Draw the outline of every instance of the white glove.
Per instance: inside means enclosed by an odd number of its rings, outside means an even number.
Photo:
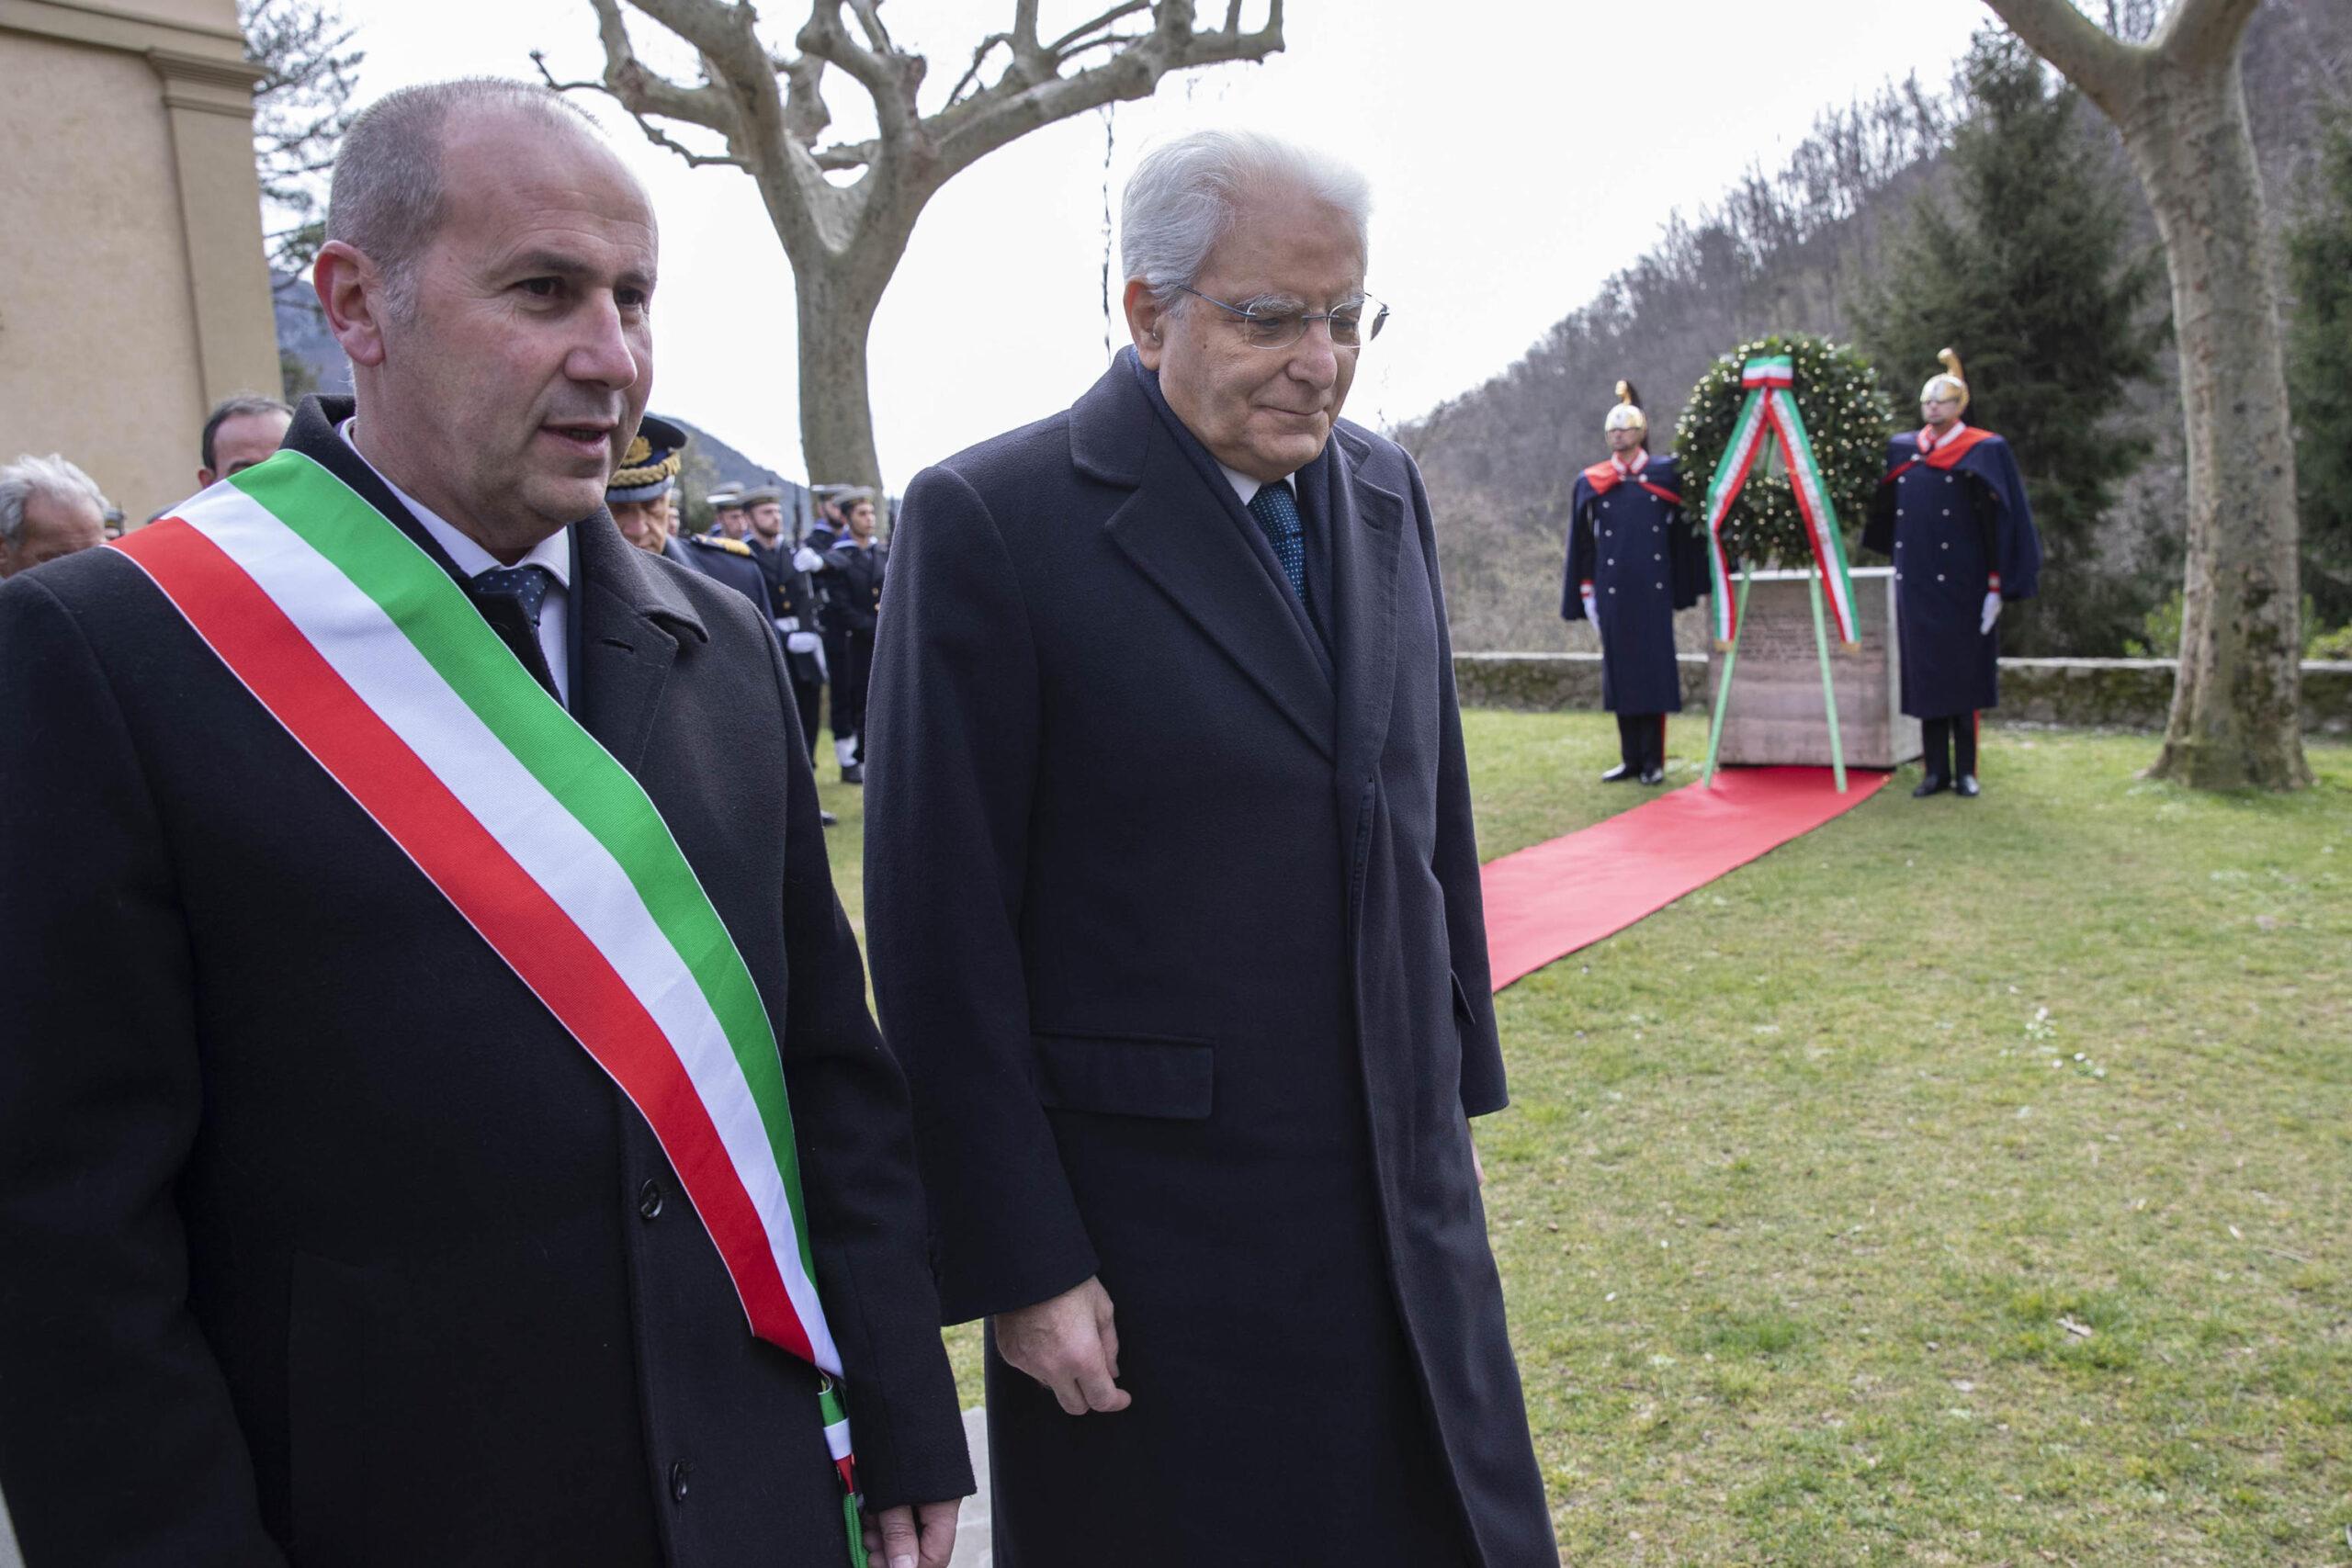
[[[816,633],[794,630],[788,633],[786,638],[786,644],[789,651],[796,654],[820,653],[821,647],[820,639]]]
[[[1596,595],[1589,589],[1581,594],[1583,610],[1586,617],[1594,626],[1598,627],[1598,608]]]
[[[1980,635],[1990,635],[2000,615],[2002,604],[2002,596],[1996,590],[1986,593],[1983,604],[1980,625]]]
[[[804,545],[797,552],[793,560],[794,570],[806,573],[813,573],[826,570],[827,563],[824,556]]]
[[[800,628],[798,618],[795,616],[779,616],[775,618],[775,624],[779,631],[786,633],[797,632]]]

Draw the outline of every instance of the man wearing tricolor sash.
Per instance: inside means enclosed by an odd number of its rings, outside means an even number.
[[[544,88],[469,81],[396,91],[355,121],[344,142],[315,280],[328,322],[353,362],[356,399],[307,400],[277,456],[209,489],[115,547],[42,568],[0,589],[0,655],[16,676],[0,697],[0,934],[17,966],[0,998],[0,1483],[31,1564],[944,1564],[970,1474],[927,1266],[904,1080],[865,1012],[856,945],[831,886],[812,779],[778,645],[757,601],[627,544],[600,502],[650,391],[656,231],[643,191],[581,115]],[[747,834],[741,800],[781,789],[774,829]]]
[[[2002,437],[1962,421],[1971,397],[1958,356],[1948,348],[1939,356],[1946,369],[1928,378],[1921,389],[1922,430],[1894,435],[1862,544],[1894,558],[1902,712],[1922,720],[1924,764],[1917,798],[1951,790],[1964,797],[1977,796],[1977,715],[1998,703],[1998,618],[2004,604],[2035,596],[2042,553],[2014,454]]]
[[[1680,479],[1672,455],[1654,456],[1646,450],[1647,424],[1629,383],[1621,380],[1603,428],[1611,457],[1582,470],[1573,491],[1563,617],[1593,623],[1602,644],[1603,706],[1617,716],[1622,760],[1602,774],[1604,782],[1638,781],[1654,786],[1664,779],[1666,716],[1681,711],[1680,677],[1674,639],[1673,613],[1697,604],[1706,570],[1699,544],[1685,525]]]

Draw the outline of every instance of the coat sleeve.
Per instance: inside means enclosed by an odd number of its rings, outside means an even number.
[[[1706,556],[1712,543],[1700,535],[1693,525],[1694,514],[1689,507],[1687,503],[1676,509],[1668,523],[1672,604],[1676,610],[1692,609],[1708,592],[1709,574]],[[1675,471],[1673,487],[1678,494],[1683,493],[1679,470]]]
[[[1099,1267],[1033,1080],[1028,995],[1020,934],[1040,725],[1039,669],[1016,569],[985,502],[959,474],[933,468],[913,480],[901,509],[869,687],[865,888],[876,993],[885,1029],[910,1078],[945,1321],[957,1322],[1035,1303],[1084,1282]]]
[[[1465,1115],[1476,1117],[1501,1110],[1510,1103],[1497,1022],[1484,918],[1481,875],[1443,591],[1430,510],[1419,470],[1408,461],[1413,510],[1430,585],[1439,642],[1440,721],[1435,843],[1430,868],[1442,892],[1462,1055],[1460,1096]]]
[[[178,904],[164,834],[140,758],[101,663],[70,609],[35,574],[0,586],[0,935],[12,972],[0,991],[0,1480],[27,1562],[43,1563],[270,1564],[282,1561],[260,1517],[247,1445],[215,1356],[187,1308],[188,1251],[173,1190],[200,1125],[202,1095],[189,938]]]
[[[832,883],[816,790],[777,635],[763,626],[790,757],[785,782],[786,881],[783,896],[788,995],[779,1044],[801,1169],[820,1299],[840,1349],[863,1494],[870,1509],[960,1497],[975,1491],[956,1387],[937,1330],[936,1295],[923,1239],[925,1216],[906,1081],[869,1015],[859,949]]]
[[[1900,448],[1890,446],[1885,464],[1885,474],[1872,492],[1866,524],[1860,541],[1863,548],[1891,558],[1894,552],[1897,488],[1891,476],[1894,468],[1904,456]]]
[[[1997,561],[2002,580],[2001,593],[2006,601],[2035,598],[2043,552],[2014,452],[2004,438],[1983,441],[1969,456],[1983,458],[1982,475],[1997,507],[1991,559]]]
[[[1580,590],[1583,583],[1592,579],[1595,554],[1589,504],[1590,486],[1580,476],[1573,490],[1561,615],[1564,620],[1574,622],[1585,619]]]

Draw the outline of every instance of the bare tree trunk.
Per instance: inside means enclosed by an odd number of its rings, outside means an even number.
[[[798,332],[799,409],[804,456],[812,483],[853,483],[876,487],[877,522],[887,522],[888,506],[869,412],[868,338],[882,284],[888,279],[887,260],[878,277],[842,279],[833,274],[855,265],[854,257],[841,266],[795,266]]]
[[[2151,773],[2201,788],[2301,788],[2312,783],[2301,733],[2298,516],[2276,268],[2239,69],[2244,30],[2258,0],[2180,0],[2148,46],[2127,45],[2092,26],[2065,0],[1986,0],[2018,34],[2076,84],[2115,122],[2156,217],[2170,272],[2187,441],[2188,509],[2184,621],[2177,685],[2163,749]]]
[[[2153,70],[2140,124],[2125,141],[2154,211],[2169,261],[2188,446],[2187,582],[2177,690],[2162,752],[2152,773],[2203,788],[2296,788],[2311,784],[2301,732],[2298,518],[2277,277],[2235,49],[2225,59],[2188,68],[2167,62]]]

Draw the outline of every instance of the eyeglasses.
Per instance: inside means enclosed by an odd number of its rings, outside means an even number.
[[[1308,312],[1301,310],[1236,306],[1206,295],[1186,286],[1178,286],[1180,291],[1216,306],[1237,318],[1250,346],[1271,350],[1287,348],[1301,341],[1312,322],[1325,321],[1335,348],[1358,349],[1378,336],[1390,313],[1388,308],[1368,296],[1323,312]]]

